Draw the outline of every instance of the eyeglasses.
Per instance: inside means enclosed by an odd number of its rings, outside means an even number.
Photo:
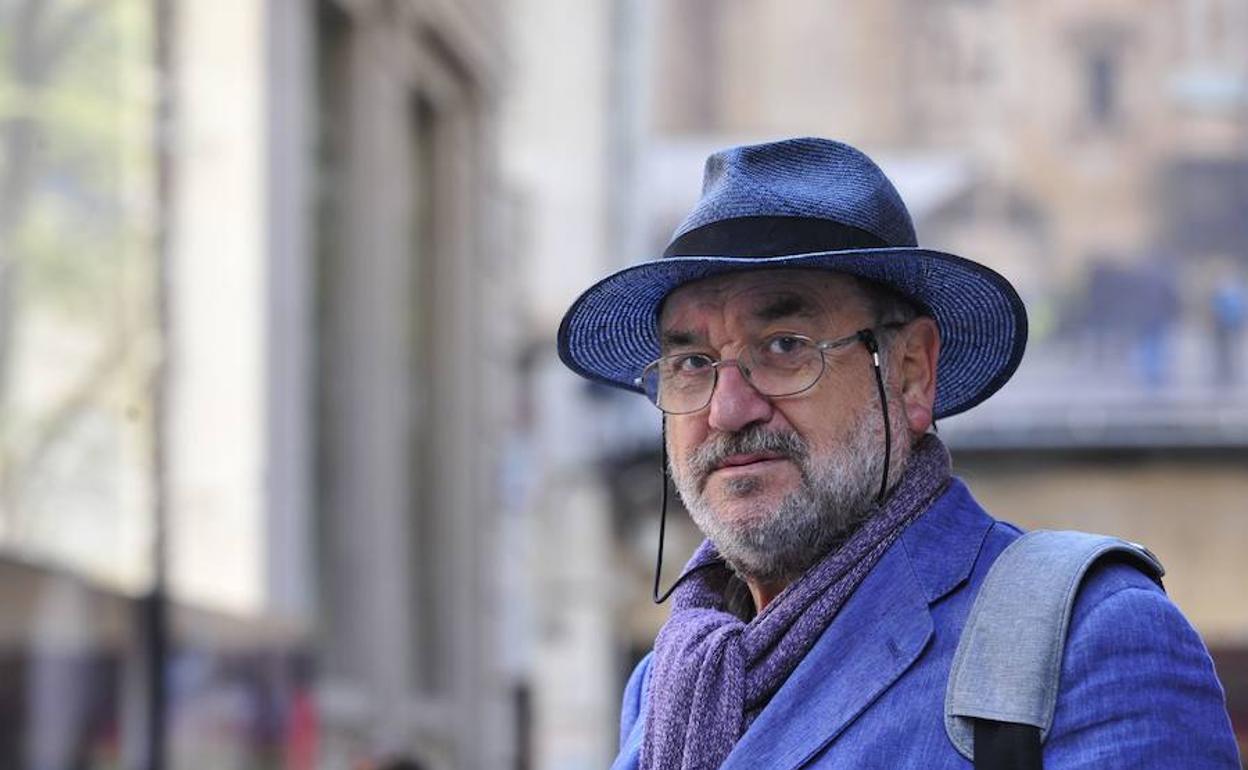
[[[658,408],[668,415],[689,414],[703,409],[710,403],[722,365],[735,365],[746,379],[760,394],[770,397],[783,397],[797,395],[813,387],[827,369],[826,353],[860,342],[876,355],[875,331],[900,327],[905,324],[891,323],[832,340],[816,341],[809,337],[793,333],[772,334],[747,346],[736,360],[718,360],[703,352],[678,353],[662,357],[647,365],[635,382]]]

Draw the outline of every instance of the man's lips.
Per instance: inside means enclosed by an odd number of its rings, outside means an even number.
[[[784,455],[772,453],[753,453],[747,454],[732,455],[725,458],[721,463],[716,466],[714,470],[720,470],[750,466],[772,461],[789,459]]]

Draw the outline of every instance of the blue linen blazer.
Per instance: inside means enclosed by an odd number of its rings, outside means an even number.
[[[958,479],[894,543],[721,765],[730,770],[813,768],[972,768],[951,744],[942,721],[946,684],[960,632],[979,586],[994,560],[1022,532],[1011,525],[994,520],[978,505]],[[1106,559],[1089,571],[1073,607],[1053,724],[1042,752],[1047,770],[1123,768],[1241,768],[1222,690],[1203,642],[1177,608],[1149,578],[1132,567]],[[624,691],[619,753],[612,770],[637,769],[646,712],[651,655],[637,665]]]

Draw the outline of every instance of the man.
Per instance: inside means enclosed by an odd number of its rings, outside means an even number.
[[[574,371],[596,381],[643,392],[665,413],[665,449],[677,490],[706,539],[675,586],[671,616],[625,689],[619,768],[971,767],[947,735],[942,708],[955,649],[973,600],[991,564],[1021,532],[985,513],[949,472],[949,455],[931,430],[934,420],[971,408],[998,390],[1015,371],[1026,343],[1026,313],[1015,291],[1000,275],[967,259],[918,248],[910,218],[893,186],[865,155],[841,143],[803,139],[726,150],[708,159],[702,197],[661,259],[618,271],[586,291],[569,310],[559,331],[560,356]],[[1045,767],[1239,767],[1221,689],[1199,638],[1148,575],[1122,562],[1104,561],[1087,574],[1071,614],[1054,717],[1042,749]]]

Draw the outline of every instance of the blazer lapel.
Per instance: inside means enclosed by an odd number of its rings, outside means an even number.
[[[783,770],[800,766],[826,745],[916,661],[934,631],[926,594],[917,582],[901,542],[893,545],[854,593],[827,630],[743,736],[723,765],[724,770],[767,767]],[[840,683],[835,687],[826,686],[829,679]]]

